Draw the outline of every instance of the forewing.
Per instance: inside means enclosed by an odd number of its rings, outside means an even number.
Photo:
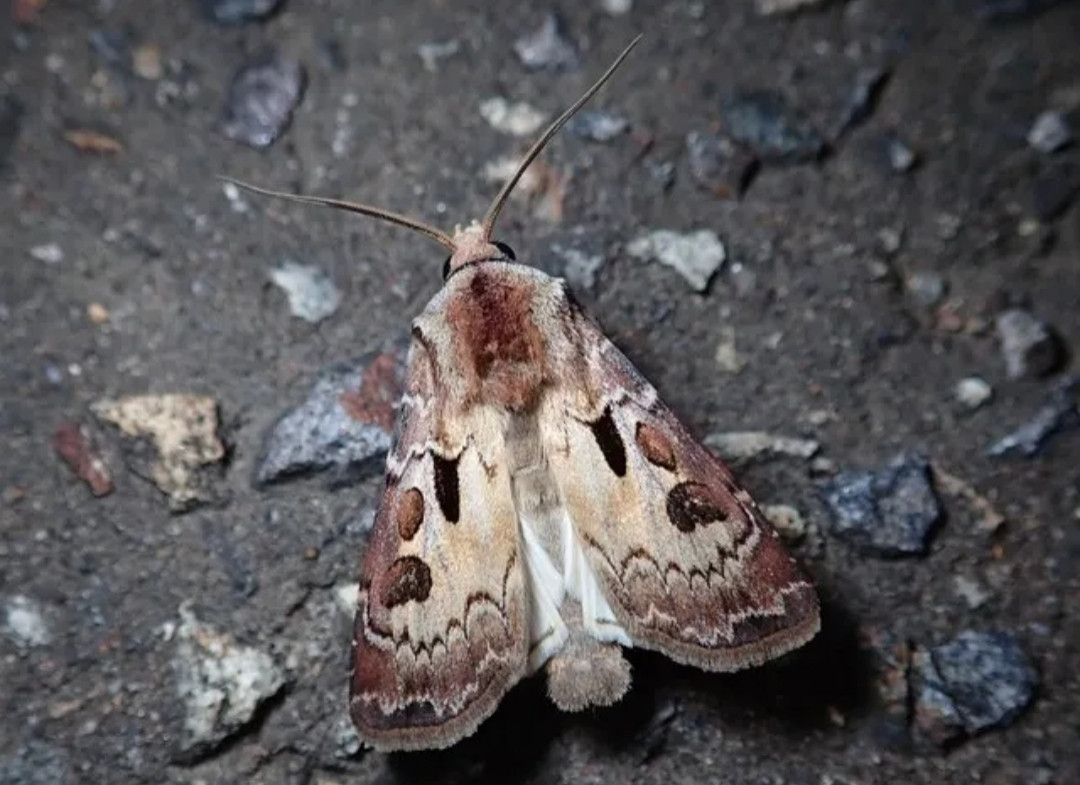
[[[817,596],[747,492],[741,488],[725,465],[689,434],[644,378],[586,315],[570,306],[563,331],[582,359],[544,405],[541,428],[547,456],[580,541],[608,602],[635,645],[661,651],[678,661],[711,670],[730,671],[761,663],[800,646],[814,636],[820,626]]]
[[[354,666],[351,687],[351,713],[362,737],[378,749],[391,750],[446,747],[472,732],[492,712],[504,692],[525,674],[528,642],[523,574],[520,564],[513,504],[506,469],[497,464],[499,429],[486,420],[496,415],[479,407],[454,430],[466,436],[453,442],[441,435],[436,365],[422,345],[414,340],[395,442],[388,459],[386,485],[363,562],[353,645]]]

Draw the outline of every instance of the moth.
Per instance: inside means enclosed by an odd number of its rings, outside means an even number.
[[[422,232],[449,249],[442,288],[413,322],[405,383],[373,532],[363,558],[352,648],[351,715],[364,741],[384,751],[444,748],[473,733],[517,681],[543,669],[552,701],[566,712],[613,704],[627,692],[632,678],[622,647],[643,647],[707,671],[733,671],[763,663],[805,644],[820,628],[817,594],[750,497],[722,462],[688,432],[650,385],[574,300],[565,283],[519,261],[508,246],[492,238],[496,218],[524,171],[566,121],[600,89],[637,43],[636,38],[593,86],[543,133],[495,198],[484,219],[450,234],[407,217],[365,205],[244,186],[256,192],[373,216]]]

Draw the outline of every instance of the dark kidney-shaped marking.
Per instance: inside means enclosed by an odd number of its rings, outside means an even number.
[[[627,469],[627,458],[624,444],[611,414],[610,406],[607,406],[600,417],[588,425],[610,469],[619,477],[625,476]]]
[[[669,519],[676,528],[685,533],[691,533],[699,526],[704,526],[727,518],[717,493],[708,486],[697,482],[685,481],[672,488],[667,497],[666,508]]]
[[[385,581],[380,598],[383,604],[388,608],[393,608],[410,601],[423,602],[428,598],[432,587],[431,571],[428,565],[417,556],[410,555],[397,558],[388,568],[384,577]]]
[[[441,512],[448,522],[457,523],[460,516],[460,493],[458,469],[458,458],[446,459],[432,452],[436,496]]]

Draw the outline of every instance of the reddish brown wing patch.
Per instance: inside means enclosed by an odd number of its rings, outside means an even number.
[[[546,344],[532,313],[534,290],[519,277],[499,276],[497,266],[491,271],[481,265],[456,274],[471,276],[466,287],[447,306],[446,319],[455,336],[458,370],[466,378],[470,400],[521,412],[535,404],[548,374]]]
[[[394,413],[394,405],[402,393],[398,356],[389,352],[377,356],[365,369],[359,390],[349,390],[341,394],[340,399],[341,406],[349,417],[360,422],[374,424],[388,431],[393,427]]]
[[[673,446],[671,440],[660,429],[640,420],[635,427],[635,442],[648,462],[672,472],[677,464]]]
[[[387,570],[383,580],[383,587],[380,593],[380,600],[384,606],[391,609],[410,601],[423,602],[428,599],[432,588],[432,577],[430,568],[421,558],[411,555],[397,558]]]
[[[398,502],[396,520],[398,533],[402,540],[409,541],[416,535],[423,521],[425,505],[423,495],[419,489],[412,487],[403,493]]]

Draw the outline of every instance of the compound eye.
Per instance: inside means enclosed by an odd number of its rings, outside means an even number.
[[[450,273],[450,265],[452,257],[451,255],[448,255],[445,260],[443,265],[442,272],[442,276],[445,281]]]
[[[493,245],[510,261],[516,261],[516,254],[510,246],[502,242],[497,241],[493,241]]]

